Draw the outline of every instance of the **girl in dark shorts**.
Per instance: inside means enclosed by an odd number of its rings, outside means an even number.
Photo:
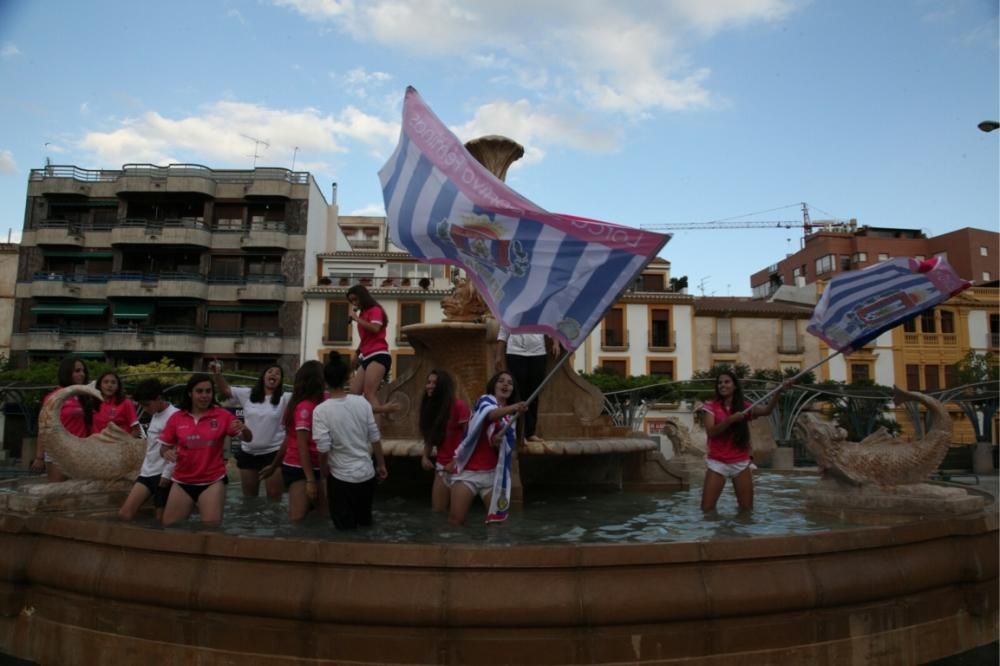
[[[321,472],[323,462],[317,450],[316,443],[312,436],[314,408],[324,400],[324,386],[323,365],[314,359],[303,364],[296,373],[293,390],[284,416],[286,437],[274,461],[260,472],[262,478],[266,478],[275,472],[279,465],[284,484],[288,491],[289,518],[293,523],[302,520],[310,509],[316,506],[321,512],[326,513],[326,497]]]
[[[364,396],[374,408],[381,404],[377,396],[377,390],[390,370],[392,361],[386,337],[388,326],[388,318],[385,311],[362,285],[355,285],[348,290],[347,297],[354,309],[350,316],[357,324],[360,341],[357,351],[356,361],[359,368],[351,379],[351,393]]]
[[[215,401],[215,390],[211,377],[203,373],[195,373],[188,381],[180,410],[170,418],[158,439],[161,444],[161,454],[167,461],[176,463],[173,474],[174,483],[170,491],[163,515],[163,525],[168,526],[188,518],[196,504],[204,525],[217,525],[222,519],[225,495],[226,469],[223,453],[227,436],[239,437],[245,442],[252,441],[252,432],[239,420]]]
[[[136,482],[119,511],[119,517],[123,520],[128,521],[133,519],[142,505],[149,497],[153,498],[157,521],[162,520],[163,511],[170,488],[174,465],[166,461],[161,455],[159,437],[171,416],[179,410],[164,398],[162,384],[155,378],[142,381],[136,386],[133,396],[145,412],[151,415],[147,435],[147,450],[145,459]]]
[[[244,497],[258,497],[261,482],[260,471],[274,461],[277,453],[284,442],[286,433],[283,421],[290,393],[283,392],[283,369],[276,365],[268,367],[260,376],[254,387],[231,387],[221,373],[221,365],[216,361],[210,364],[220,395],[235,399],[243,410],[243,417],[248,427],[254,434],[253,441],[243,443],[235,456],[240,473],[241,489]],[[272,475],[264,482],[268,498],[279,501],[284,489],[281,475]]]

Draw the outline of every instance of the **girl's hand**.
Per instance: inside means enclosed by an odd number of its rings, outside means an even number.
[[[517,403],[512,406],[516,412],[520,412],[522,413],[528,411],[529,406],[527,402],[522,401]]]
[[[242,421],[238,420],[235,420],[230,423],[228,430],[228,434],[232,437],[236,437],[240,435],[244,429],[244,425]]]
[[[383,481],[387,478],[388,474],[387,469],[384,463],[376,465],[376,475],[379,480]]]
[[[45,466],[44,457],[37,457],[32,460],[32,462],[30,466],[30,470],[35,473],[41,473],[45,471]]]
[[[273,462],[266,466],[261,469],[258,474],[258,480],[262,481],[267,479],[274,473],[278,466]]]
[[[307,497],[310,502],[315,502],[318,496],[318,491],[316,482],[313,480],[306,480],[306,491]]]
[[[161,446],[160,451],[161,457],[170,462],[177,463],[177,452],[175,447]]]
[[[450,462],[445,466],[445,471],[449,474],[455,474],[457,470],[457,464],[454,460]]]
[[[426,471],[434,471],[434,464],[427,455],[422,455],[421,460],[421,464],[422,468]]]

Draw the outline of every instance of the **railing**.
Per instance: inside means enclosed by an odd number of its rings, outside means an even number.
[[[713,341],[711,347],[711,351],[714,353],[731,353],[738,352],[740,348],[737,334],[732,334],[728,336],[720,336],[717,334],[713,336]]]
[[[602,350],[609,351],[629,350],[629,331],[624,331],[619,335],[613,335],[609,336],[607,331],[605,331],[602,336]]]
[[[39,271],[32,274],[32,281],[59,281],[69,283],[106,283],[112,276],[108,274],[71,274],[52,272]]]
[[[123,227],[154,229],[158,230],[164,228],[190,228],[208,230],[207,226],[201,218],[187,217],[181,218],[156,219],[142,218],[126,218],[118,222],[118,226]]]
[[[203,334],[207,337],[247,337],[252,338],[256,337],[277,338],[283,337],[283,329],[279,328],[262,330],[256,329],[233,329],[229,330],[215,329],[205,329]]]
[[[283,275],[256,275],[236,276],[214,275],[208,275],[205,280],[210,284],[225,284],[234,285],[257,284],[287,284],[287,278]]]
[[[801,337],[797,337],[795,341],[790,341],[782,340],[778,343],[777,350],[779,354],[800,354],[804,353],[804,346]]]
[[[195,273],[172,271],[165,271],[157,273],[146,273],[139,271],[120,271],[111,274],[110,279],[117,281],[127,281],[156,282],[169,280],[176,281],[187,281],[206,282],[205,276],[199,273]]]
[[[658,335],[651,331],[648,334],[648,348],[651,350],[658,350],[673,351],[676,347],[676,332],[671,329],[667,335]]]
[[[164,179],[168,177],[203,177],[222,183],[251,183],[255,180],[278,180],[296,184],[309,184],[309,172],[293,172],[283,168],[263,167],[250,170],[215,170],[201,165],[191,164],[171,164],[164,167],[150,164],[125,164],[121,170],[95,170],[85,169],[70,165],[51,165],[43,168],[30,170],[29,181],[42,181],[48,178],[69,178],[83,182],[113,182],[123,177],[147,177]]]

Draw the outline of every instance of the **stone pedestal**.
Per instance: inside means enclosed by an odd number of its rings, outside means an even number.
[[[992,445],[990,442],[977,442],[975,446],[973,457],[973,471],[977,474],[990,474],[994,471]]]
[[[778,470],[790,470],[794,468],[794,449],[789,447],[776,447],[772,452],[771,460],[773,469]]]
[[[803,492],[808,508],[830,511],[859,512],[874,512],[882,514],[907,515],[919,514],[926,515],[960,515],[981,511],[986,503],[982,495],[970,493],[964,489],[927,483],[911,484],[887,487],[869,486],[852,486],[831,478],[824,478],[812,488],[807,489]]]

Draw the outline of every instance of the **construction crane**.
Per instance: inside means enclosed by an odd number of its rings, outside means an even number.
[[[808,235],[816,228],[824,230],[841,230],[846,231],[855,227],[857,223],[839,220],[812,222],[810,216],[807,203],[802,202],[802,220],[734,220],[730,219],[697,223],[686,222],[678,223],[670,223],[642,226],[643,230],[658,231],[696,230],[738,229],[745,228],[782,228],[786,229],[803,228],[803,235]]]

